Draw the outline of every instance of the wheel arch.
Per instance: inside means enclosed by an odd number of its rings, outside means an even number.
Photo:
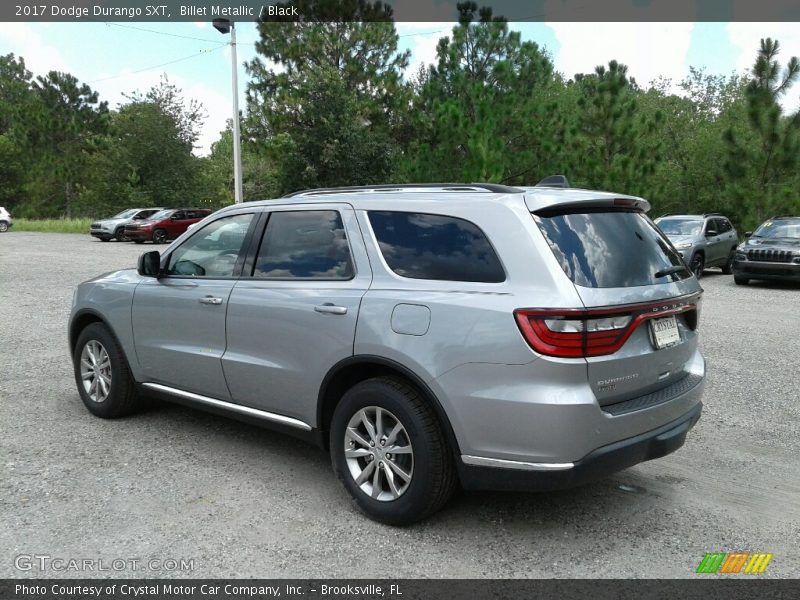
[[[334,365],[325,376],[320,387],[317,405],[317,429],[322,433],[320,437],[324,448],[328,451],[328,436],[323,434],[329,430],[334,410],[344,393],[354,385],[368,379],[384,376],[394,376],[402,378],[418,389],[435,413],[449,442],[451,450],[456,458],[460,457],[459,446],[451,422],[436,395],[424,381],[409,368],[393,360],[373,355],[359,355],[347,358]]]

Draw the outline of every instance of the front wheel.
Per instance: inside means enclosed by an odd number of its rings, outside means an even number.
[[[4,221],[0,221],[0,233],[3,233],[8,231],[8,223]]]
[[[381,377],[361,382],[347,391],[333,413],[330,436],[330,449],[334,470],[361,510],[372,519],[391,525],[406,525],[423,519],[441,508],[453,493],[456,485],[456,472],[451,450],[435,413],[419,392],[400,378]]]
[[[733,274],[733,264],[735,257],[735,250],[732,250],[726,262],[722,267],[722,273],[728,275]]]
[[[115,232],[114,238],[118,241],[121,242],[125,242],[129,239],[125,236],[124,231],[124,227],[119,227]]]
[[[152,235],[152,239],[153,243],[158,244],[164,244],[167,240],[167,232],[162,229],[156,229]]]
[[[78,337],[73,356],[75,380],[82,400],[89,411],[96,416],[107,419],[121,417],[137,411],[141,406],[141,400],[137,394],[134,381],[123,353],[116,340],[103,323],[92,323],[85,328]]]
[[[695,275],[697,279],[701,279],[704,269],[704,258],[700,253],[695,253],[692,257],[690,265],[691,270]]]

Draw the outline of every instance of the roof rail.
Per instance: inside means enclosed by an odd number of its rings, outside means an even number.
[[[535,187],[567,188],[571,187],[567,179],[564,175],[553,175],[544,178],[535,185]]]
[[[713,212],[709,213],[705,213],[703,216],[705,217],[712,216],[725,216],[721,213],[717,212]]]
[[[305,196],[313,196],[354,192],[380,192],[423,191],[428,190],[458,192],[477,192],[510,193],[520,193],[524,190],[499,184],[484,183],[406,183],[404,184],[384,184],[361,186],[351,186],[309,189],[293,192],[283,196],[287,198]]]

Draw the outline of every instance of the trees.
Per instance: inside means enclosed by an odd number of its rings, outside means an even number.
[[[736,198],[751,205],[750,224],[760,223],[771,212],[780,212],[800,209],[800,202],[797,196],[797,169],[800,164],[800,109],[792,115],[784,116],[779,102],[800,76],[800,63],[797,57],[791,57],[782,71],[777,59],[780,49],[779,41],[768,38],[761,40],[758,55],[751,71],[751,78],[745,89],[745,99],[749,132],[755,139],[755,143],[748,143],[746,135],[732,126],[724,133],[728,152],[726,170],[731,180],[729,188]]]
[[[551,60],[534,42],[522,42],[519,32],[510,31],[504,18],[494,16],[489,8],[479,9],[474,2],[459,3],[460,19],[452,31],[452,40],[442,37],[437,47],[437,64],[417,75],[418,93],[411,112],[411,135],[407,135],[405,177],[413,180],[482,181],[513,183],[534,182],[543,175],[560,170],[557,128],[556,81]]]
[[[248,141],[258,153],[265,153],[278,165],[280,190],[284,192],[300,188],[349,183],[368,183],[388,180],[392,169],[394,149],[392,132],[397,110],[408,93],[401,81],[402,71],[408,63],[408,53],[397,53],[398,39],[392,21],[377,23],[377,19],[391,16],[391,9],[379,2],[372,3],[362,0],[347,2],[305,0],[294,4],[304,18],[300,21],[272,21],[259,23],[260,40],[255,46],[259,56],[246,66],[252,78],[248,86],[248,116],[245,129]]]
[[[607,67],[598,66],[593,74],[577,74],[572,84],[578,96],[576,106],[577,112],[571,128],[571,164],[577,183],[596,189],[623,190],[629,193],[644,193],[647,188],[647,180],[654,173],[659,157],[660,142],[655,134],[664,116],[659,110],[648,116],[639,110],[639,89],[634,79],[628,77],[627,67],[612,60]]]

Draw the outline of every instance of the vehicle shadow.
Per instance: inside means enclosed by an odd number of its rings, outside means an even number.
[[[489,526],[513,521],[527,529],[546,531],[570,522],[579,527],[601,521],[625,519],[630,513],[659,502],[665,495],[671,495],[670,482],[660,480],[634,467],[603,479],[572,489],[549,492],[514,492],[458,491],[444,509],[430,518],[407,529],[449,529],[455,526],[473,527],[476,522]],[[151,408],[140,416],[154,425],[154,421],[187,439],[201,438],[210,444],[209,452],[236,457],[238,471],[245,477],[270,477],[271,469],[293,473],[293,479],[279,484],[314,490],[330,503],[322,503],[332,519],[343,510],[358,512],[331,470],[329,455],[325,451],[309,443],[275,431],[167,402],[154,402]],[[376,527],[383,527],[364,518],[364,522]]]

